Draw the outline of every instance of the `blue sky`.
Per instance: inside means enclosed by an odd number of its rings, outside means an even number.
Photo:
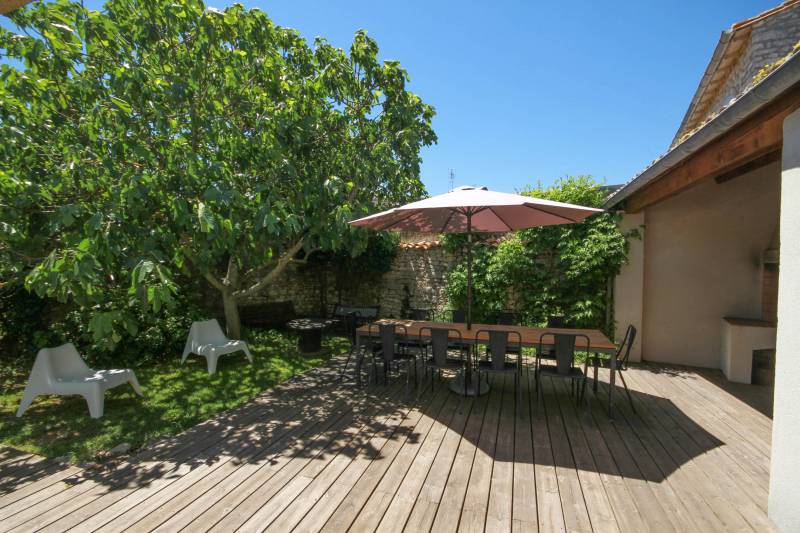
[[[431,194],[448,190],[450,168],[455,172],[455,184],[478,184],[509,192],[540,182],[546,184],[567,174],[590,174],[609,183],[623,183],[664,151],[671,140],[723,29],[777,4],[779,0],[588,1],[554,2],[505,0],[489,2],[418,0],[379,2],[364,0],[243,0],[246,7],[260,7],[278,24],[297,28],[309,40],[321,35],[337,46],[348,47],[356,30],[363,28],[380,43],[382,59],[398,59],[411,75],[410,89],[437,108],[434,124],[440,143],[423,151],[422,179]],[[223,0],[206,0],[209,5],[220,8],[230,3]],[[98,7],[102,2],[87,0],[87,7]]]

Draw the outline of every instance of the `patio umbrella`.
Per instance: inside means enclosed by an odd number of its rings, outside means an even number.
[[[468,234],[467,255],[467,328],[471,330],[472,284],[472,233],[500,233],[551,225],[575,223],[604,210],[571,204],[488,190],[486,187],[474,187],[467,186],[457,188],[449,192],[349,222],[354,226],[365,227],[378,231],[391,230],[441,234],[446,233],[464,233]]]

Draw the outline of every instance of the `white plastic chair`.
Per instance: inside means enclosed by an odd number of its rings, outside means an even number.
[[[216,372],[218,358],[222,355],[233,353],[242,350],[252,364],[253,359],[246,342],[241,340],[230,340],[225,335],[216,319],[193,322],[189,334],[181,361],[182,365],[191,353],[206,357],[209,375]]]
[[[38,352],[16,416],[20,418],[37,396],[50,394],[61,395],[81,395],[86,399],[91,418],[99,418],[103,416],[104,408],[104,391],[125,383],[130,383],[136,393],[142,397],[142,390],[132,369],[94,370],[88,367],[72,343],[68,343],[54,348],[43,348]]]

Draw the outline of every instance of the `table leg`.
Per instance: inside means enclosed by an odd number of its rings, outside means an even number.
[[[312,330],[303,330],[299,333],[298,340],[298,348],[300,352],[306,354],[321,352],[321,345],[322,329],[314,329]]]
[[[608,405],[609,413],[609,417],[613,416],[612,409],[613,411],[613,391],[615,386],[616,362],[616,357],[612,356],[610,359],[610,371],[609,392],[609,396],[608,400],[609,406]]]

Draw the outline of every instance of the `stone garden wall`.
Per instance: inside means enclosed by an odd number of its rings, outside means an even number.
[[[337,302],[354,305],[379,305],[381,317],[400,317],[406,298],[408,307],[418,307],[439,310],[447,308],[447,300],[445,292],[446,276],[456,260],[455,255],[445,250],[438,241],[404,241],[400,246],[389,272],[362,279],[348,280],[344,287],[337,287],[334,274],[321,267],[291,267],[260,296],[248,302],[259,302],[292,301],[298,314],[308,316],[330,313]]]

